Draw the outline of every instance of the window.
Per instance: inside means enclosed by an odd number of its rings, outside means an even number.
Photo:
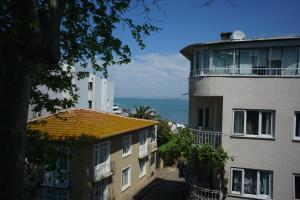
[[[268,62],[268,49],[264,48],[260,48],[262,49],[253,49],[253,73],[256,74],[261,75],[265,75],[267,74]]]
[[[108,142],[102,142],[104,143],[95,144],[94,147],[94,166],[96,166],[100,164],[106,163],[110,161],[110,156],[109,158],[110,152],[110,143]]]
[[[275,48],[271,48],[270,51],[270,66],[271,70],[270,71],[270,75],[281,75],[281,69],[280,69],[282,66],[282,49],[281,47],[277,47]]]
[[[300,140],[300,112],[296,112],[295,115],[295,128],[294,139],[296,140]]]
[[[92,101],[90,99],[88,102],[88,106],[91,110],[92,108]]]
[[[69,179],[69,160],[61,157],[59,158],[58,159],[56,165],[58,170],[56,171],[49,171],[45,170],[44,173],[44,180],[43,185],[53,187],[64,188],[68,187]],[[69,148],[65,147],[58,147],[58,151],[61,155],[62,156],[66,156],[66,158],[69,154]]]
[[[209,108],[199,108],[198,111],[198,126],[202,128],[208,128],[209,126]]]
[[[147,131],[142,131],[139,136],[139,140],[140,146],[146,145],[147,137]]]
[[[293,180],[294,186],[294,199],[296,200],[300,200],[300,175],[294,175],[293,179],[295,180]]]
[[[91,90],[93,90],[93,82],[88,82],[88,88],[89,92]]]
[[[151,142],[156,142],[157,138],[157,125],[155,125],[151,130]]]
[[[156,153],[154,152],[152,153],[151,154],[150,164],[153,165],[155,163],[156,157]]]
[[[132,139],[132,135],[126,135],[122,137],[122,157],[125,157],[131,154],[132,148],[131,149]]]
[[[232,72],[233,64],[233,59],[234,51],[232,50],[222,50],[218,51],[213,51],[213,66],[215,73],[230,73]]]
[[[234,73],[243,74],[252,74],[252,66],[253,50],[251,49],[242,49],[238,51],[237,50],[238,54],[239,71],[238,71]]]
[[[66,190],[61,190],[49,188],[45,188],[44,190],[43,188],[43,200],[68,200],[69,198],[69,192]]]
[[[260,137],[273,137],[274,131],[274,111],[256,110],[234,110],[233,115],[234,115],[233,120],[233,134],[238,135],[242,135]]]
[[[284,47],[283,50],[282,62],[282,66],[283,70],[282,69],[282,74],[287,75],[292,75],[297,74],[298,58],[298,48],[296,47]]]
[[[140,159],[139,162],[140,171],[139,174],[139,178],[143,177],[146,173],[146,165],[147,161],[146,158],[142,158],[144,159]]]
[[[107,198],[107,179],[105,179],[103,180],[98,182],[94,184],[94,200],[106,200]]]
[[[231,193],[234,194],[240,195],[244,197],[250,197],[266,199],[271,198],[272,173],[269,171],[258,170],[248,169],[241,169],[233,168],[231,171]]]
[[[128,167],[122,170],[122,174],[121,187],[121,191],[123,191],[128,188],[131,184],[131,166]]]

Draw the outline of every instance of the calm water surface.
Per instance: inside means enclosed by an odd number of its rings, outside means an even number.
[[[120,106],[118,107],[125,108],[134,109],[135,106],[139,106],[140,105],[144,106],[148,106],[156,110],[156,111],[162,118],[179,123],[187,124],[188,120],[188,100],[176,99],[149,99],[129,98],[115,98],[114,102]]]

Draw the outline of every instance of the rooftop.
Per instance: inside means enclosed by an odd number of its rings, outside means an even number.
[[[158,124],[158,121],[139,119],[133,118],[116,115],[110,113],[100,112],[95,111],[86,109],[68,109],[59,112],[55,114],[48,115],[43,117],[37,118],[28,122],[28,128],[31,130],[37,130],[44,133],[48,133],[51,139],[77,138],[84,135],[85,136],[95,137],[99,139],[105,138],[117,135],[136,130],[144,128]]]

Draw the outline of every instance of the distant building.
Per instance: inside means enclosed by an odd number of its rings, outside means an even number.
[[[222,40],[215,42],[191,44],[180,51],[191,63],[189,82],[189,126],[194,129],[202,128],[197,131],[197,138],[199,142],[208,141],[216,147],[220,145],[234,157],[234,161],[229,163],[226,167],[228,176],[229,200],[238,199],[270,199],[281,200],[300,199],[300,71],[300,37],[283,37],[246,39],[242,32],[238,31],[233,34],[229,33],[222,34]]]
[[[70,147],[59,147],[66,149],[71,155],[75,159],[60,161],[62,163],[60,170],[65,175],[63,179],[58,179],[58,175],[50,171],[44,173],[43,192],[43,200],[58,199],[77,199],[94,200],[123,199],[133,194],[149,183],[148,180],[156,173],[157,141],[157,134],[156,121],[124,117],[112,114],[82,109],[72,109],[62,111],[58,114],[64,119],[50,115],[35,119],[28,123],[29,130],[37,130],[43,132],[47,132],[53,141],[60,141],[69,137],[78,138],[82,136],[91,137],[91,141],[86,140]],[[32,122],[46,121],[48,123],[32,123]]]
[[[71,67],[71,74],[72,72],[74,77],[71,82],[78,87],[78,94],[79,96],[77,104],[76,103],[75,108],[85,108],[92,109],[98,111],[109,112],[113,112],[114,96],[114,83],[104,78],[102,78],[94,74],[90,73],[88,77],[80,80],[75,79],[75,67]],[[70,96],[67,92],[56,93],[48,89],[44,86],[39,86],[40,90],[44,93],[48,93],[51,98],[60,98],[58,99],[66,98],[70,98]],[[29,109],[28,119],[32,119],[38,117],[48,114],[49,113],[44,110],[38,113],[31,111],[32,105]],[[64,64],[62,67],[66,72],[68,65]]]

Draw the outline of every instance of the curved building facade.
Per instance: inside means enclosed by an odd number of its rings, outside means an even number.
[[[221,132],[221,146],[233,156],[235,160],[229,163],[226,168],[229,180],[228,187],[228,199],[266,199],[285,200],[300,199],[300,60],[300,37],[279,37],[277,38],[265,38],[238,40],[227,39],[218,42],[195,44],[186,47],[180,51],[191,63],[191,69],[189,81],[189,124],[191,128],[204,130],[213,132],[217,131]]]

